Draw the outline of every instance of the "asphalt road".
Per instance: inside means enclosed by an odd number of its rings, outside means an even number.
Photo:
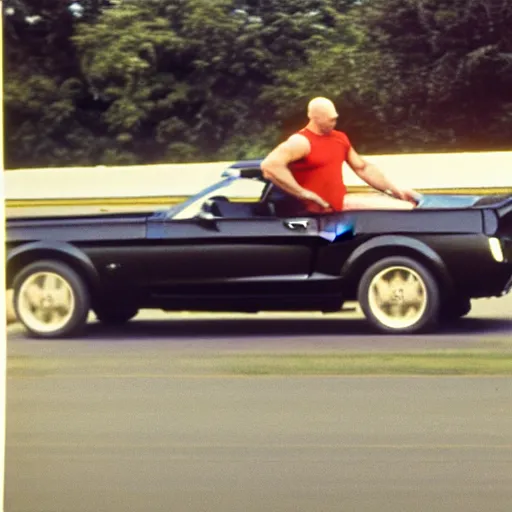
[[[512,341],[511,296],[497,300],[477,301],[470,317],[435,335],[397,338],[373,335],[357,312],[325,318],[320,315],[264,315],[260,317],[195,315],[166,316],[144,312],[127,328],[110,331],[92,321],[82,339],[58,341],[30,341],[16,325],[8,329],[8,358],[29,362],[30,370],[11,373],[7,381],[7,413],[5,510],[9,512],[153,511],[204,512],[400,511],[509,512],[512,501],[512,378],[500,377],[249,377],[166,375],[157,371],[157,362],[179,352],[214,353],[346,350],[374,351],[487,347]],[[105,358],[108,362],[101,375],[87,370],[89,361]],[[64,366],[69,361],[81,360],[81,372],[74,372]],[[55,363],[60,371],[45,371]],[[118,354],[125,361],[116,365]]]
[[[6,512],[104,512],[147,511],[209,512],[390,511],[509,512],[512,501],[512,378],[250,378],[136,377],[94,378],[84,377],[10,379],[8,385]]]

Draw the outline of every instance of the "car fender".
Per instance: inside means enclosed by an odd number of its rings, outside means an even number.
[[[390,256],[409,256],[426,265],[429,270],[433,272],[443,289],[453,290],[454,284],[452,279],[441,257],[430,247],[425,243],[420,240],[408,236],[392,235],[385,235],[372,238],[356,248],[343,265],[341,269],[341,277],[347,280],[352,280],[356,279],[358,281],[368,266],[382,258]]]
[[[20,245],[12,249],[8,250],[6,257],[7,279],[7,287],[11,287],[14,276],[12,271],[17,269],[18,263],[22,261],[34,259],[35,262],[39,259],[50,259],[55,258],[70,264],[85,277],[92,292],[98,291],[100,286],[100,278],[96,268],[91,260],[83,251],[69,243],[57,241],[36,241]]]

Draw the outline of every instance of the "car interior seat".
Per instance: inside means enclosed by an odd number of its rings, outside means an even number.
[[[205,204],[207,210],[217,217],[228,218],[250,218],[256,216],[260,216],[264,213],[263,209],[260,211],[255,211],[255,203],[249,203],[230,201],[226,196],[216,196],[207,200]]]

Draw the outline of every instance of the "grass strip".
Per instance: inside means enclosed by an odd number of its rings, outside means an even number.
[[[117,376],[115,375],[136,376],[208,375],[285,376],[381,375],[512,375],[512,351],[431,351],[408,353],[334,353],[312,354],[246,354],[170,355],[167,359],[160,356],[125,357],[121,356],[73,358],[50,358],[18,356],[9,357],[7,363],[7,376],[12,377],[21,376],[90,375]]]
[[[464,353],[448,353],[366,354],[338,354],[325,356],[295,355],[271,357],[267,356],[251,357],[238,356],[221,363],[227,373],[247,375],[470,375],[512,375],[512,353],[486,353],[466,352]]]

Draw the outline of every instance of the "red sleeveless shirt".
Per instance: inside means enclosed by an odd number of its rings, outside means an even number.
[[[297,182],[303,187],[316,193],[331,205],[335,211],[341,211],[343,207],[343,200],[346,193],[346,187],[343,180],[342,169],[343,162],[346,161],[351,144],[346,134],[340,131],[334,130],[327,135],[318,135],[308,129],[304,128],[298,132],[310,141],[310,153],[305,157],[288,165],[289,168]],[[307,209],[312,212],[319,212],[323,210],[314,203],[307,201]]]

